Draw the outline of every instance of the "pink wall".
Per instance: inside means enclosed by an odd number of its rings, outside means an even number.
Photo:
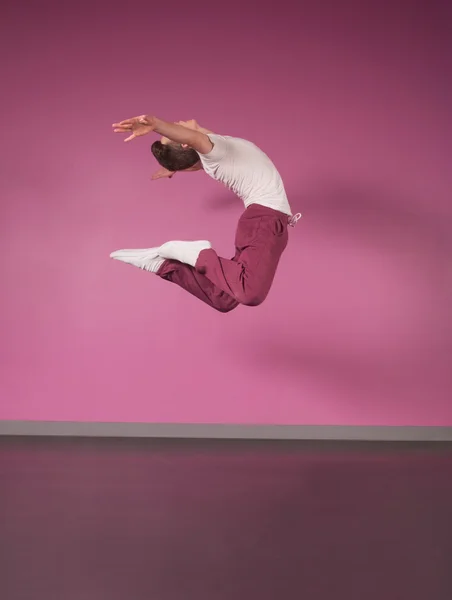
[[[71,8],[56,0],[26,5],[9,0],[1,15],[2,105],[0,262],[2,286],[0,324],[1,330],[0,419],[331,424],[452,425],[452,320],[452,214],[450,40],[447,15],[437,2],[346,3],[298,2],[286,0],[254,10],[241,4],[130,2],[119,4],[81,0]],[[112,249],[153,246],[172,238],[211,238],[218,250],[229,256],[241,204],[220,186],[201,174],[180,176],[171,181],[149,182],[154,165],[149,150],[151,139],[125,145],[109,131],[112,121],[148,111],[167,119],[195,118],[213,130],[252,139],[271,155],[282,172],[294,210],[301,210],[305,217],[293,232],[269,299],[258,310],[244,307],[222,316],[167,282],[109,259]]]

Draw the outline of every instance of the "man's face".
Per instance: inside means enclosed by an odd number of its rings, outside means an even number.
[[[189,129],[196,130],[198,129],[198,125],[196,121],[197,120],[191,119],[193,120],[185,121],[180,121],[175,123],[179,125],[180,125]],[[160,142],[164,145],[171,143],[170,139],[164,136],[162,136]]]

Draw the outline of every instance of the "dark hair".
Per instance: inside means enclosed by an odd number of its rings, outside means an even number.
[[[155,141],[152,145],[151,150],[154,156],[157,160],[159,164],[170,171],[180,171],[192,167],[199,161],[199,157],[195,150],[191,148],[184,148],[179,144],[172,143],[168,144],[163,144],[159,141]]]

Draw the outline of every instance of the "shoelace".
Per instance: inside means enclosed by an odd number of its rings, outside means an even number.
[[[298,213],[290,217],[289,218],[288,222],[289,226],[294,227],[296,227],[295,226],[302,216],[301,213]]]

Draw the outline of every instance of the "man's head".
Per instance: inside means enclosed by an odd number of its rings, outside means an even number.
[[[191,148],[182,146],[181,144],[173,143],[162,143],[162,141],[155,141],[152,145],[151,150],[158,163],[166,169],[173,172],[187,170],[196,170],[200,161],[199,156],[196,151]]]

